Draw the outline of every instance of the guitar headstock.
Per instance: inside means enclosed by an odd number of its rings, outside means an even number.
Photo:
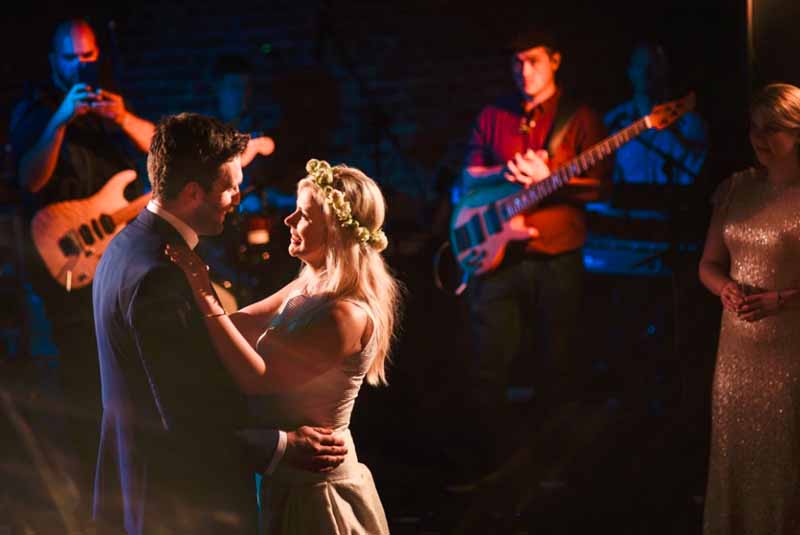
[[[654,106],[651,112],[648,116],[650,126],[659,130],[666,128],[672,124],[682,115],[694,108],[696,100],[694,92],[691,92],[683,98],[662,104]]]

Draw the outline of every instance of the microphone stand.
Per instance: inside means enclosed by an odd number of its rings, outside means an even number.
[[[685,373],[686,367],[681,363],[680,352],[681,344],[679,338],[682,334],[680,311],[680,287],[679,270],[681,266],[681,243],[677,228],[679,217],[679,200],[677,178],[678,170],[683,171],[695,178],[698,174],[688,169],[684,164],[660,150],[645,142],[644,144],[659,154],[664,158],[663,169],[668,181],[666,185],[667,202],[668,245],[665,250],[650,256],[636,263],[633,267],[638,267],[649,264],[660,259],[670,270],[672,326],[673,331],[672,336],[671,352],[674,362],[678,363],[679,389],[679,404],[683,404],[687,390]]]
[[[662,149],[647,141],[641,135],[631,141],[641,144],[651,152],[661,157],[664,161],[662,168],[668,179],[667,185],[677,185],[677,180],[675,179],[676,169],[691,177],[693,181],[697,179],[698,173],[685,165],[684,163]],[[681,145],[690,150],[691,150],[690,144],[686,142],[675,132],[670,129],[666,129],[671,131],[678,138]]]
[[[634,264],[634,268],[650,264],[659,259],[670,271],[672,326],[673,331],[671,349],[673,362],[677,363],[679,404],[684,405],[687,390],[686,367],[681,363],[680,356],[682,333],[680,311],[680,294],[681,282],[680,277],[682,246],[677,226],[682,219],[681,214],[683,202],[678,190],[682,187],[678,182],[678,175],[682,174],[691,178],[691,183],[695,183],[700,172],[690,168],[680,159],[657,146],[645,136],[639,136],[632,141],[641,144],[650,152],[663,160],[662,169],[667,180],[666,184],[668,237],[668,245],[666,250],[652,255]],[[691,153],[701,148],[698,144],[687,139],[672,126],[668,129],[682,147]]]

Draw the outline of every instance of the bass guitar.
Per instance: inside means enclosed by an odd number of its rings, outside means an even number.
[[[655,106],[649,114],[620,131],[591,147],[563,165],[552,171],[548,177],[528,187],[524,187],[510,182],[501,185],[474,188],[465,195],[454,209],[450,224],[450,244],[454,255],[462,270],[462,283],[456,293],[463,292],[470,277],[487,273],[497,268],[503,260],[507,246],[512,240],[530,240],[529,230],[523,225],[523,216],[543,200],[568,183],[571,177],[579,176],[599,161],[609,156],[623,145],[650,128],[661,130],[673,124],[680,116],[694,108],[695,96],[691,93],[681,99]]]
[[[130,202],[126,200],[123,193],[126,186],[137,178],[134,170],[124,170],[112,176],[102,188],[92,196],[85,199],[60,202],[49,205],[36,213],[31,222],[31,233],[35,247],[51,276],[68,291],[88,286],[93,279],[98,262],[112,238],[145,207],[151,196],[150,192]]]

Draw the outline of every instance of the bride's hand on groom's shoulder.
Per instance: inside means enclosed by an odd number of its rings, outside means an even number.
[[[164,251],[166,256],[183,271],[192,286],[203,288],[210,286],[210,279],[208,273],[208,267],[199,256],[184,245],[177,245],[167,244]]]
[[[335,435],[331,429],[316,427],[304,426],[292,432],[287,432],[287,444],[284,460],[294,467],[317,472],[326,472],[334,469],[343,462],[347,453],[343,440]]]
[[[166,244],[164,254],[183,271],[187,279],[197,305],[207,318],[217,317],[225,313],[224,309],[220,303],[212,287],[208,271],[208,267],[202,259],[184,245],[176,245]]]

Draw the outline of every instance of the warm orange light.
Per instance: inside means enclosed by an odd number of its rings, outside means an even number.
[[[269,243],[270,237],[268,229],[256,229],[254,230],[249,230],[247,234],[247,242],[252,245],[263,245]]]
[[[270,230],[270,222],[268,218],[261,216],[251,216],[247,221],[246,239],[248,244],[253,245],[266,245],[270,240],[269,228]]]

